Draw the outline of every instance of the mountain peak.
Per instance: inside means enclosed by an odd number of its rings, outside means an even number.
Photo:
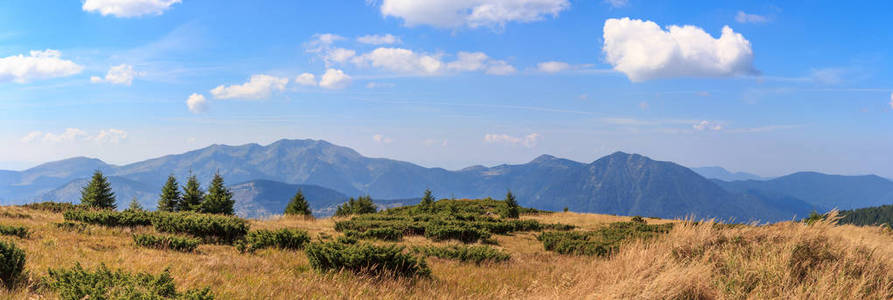
[[[539,156],[538,157],[531,161],[531,163],[542,163],[558,159],[557,157],[551,155],[545,154]]]

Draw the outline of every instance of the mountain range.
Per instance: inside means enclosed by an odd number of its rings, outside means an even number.
[[[796,216],[804,216],[813,210],[862,207],[891,202],[893,195],[893,182],[876,176],[843,176],[812,173],[804,179],[800,173],[769,180],[745,180],[727,181],[715,178],[708,179],[689,168],[670,162],[657,161],[641,155],[618,152],[589,163],[585,163],[544,155],[524,164],[470,167],[459,170],[428,168],[397,160],[365,157],[352,149],[317,140],[281,140],[268,145],[248,144],[239,146],[217,145],[120,166],[110,165],[93,158],[74,158],[45,164],[23,171],[0,171],[0,200],[4,204],[17,204],[34,201],[55,201],[78,202],[80,189],[94,170],[101,170],[108,176],[118,197],[119,207],[124,207],[135,197],[144,207],[155,208],[158,193],[168,175],[175,175],[183,183],[189,174],[195,174],[201,183],[207,183],[216,171],[225,178],[236,198],[236,211],[240,216],[257,217],[281,213],[286,203],[298,189],[303,190],[315,214],[326,215],[350,196],[371,195],[382,207],[413,203],[427,187],[441,198],[501,198],[510,189],[522,205],[541,209],[560,210],[566,207],[571,211],[674,218],[687,217],[769,221],[788,220]]]

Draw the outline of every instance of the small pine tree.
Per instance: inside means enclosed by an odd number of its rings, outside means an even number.
[[[81,204],[88,207],[103,209],[116,209],[116,197],[107,178],[103,175],[101,171],[97,170],[92,177],[91,182],[86,186],[82,190]]]
[[[198,211],[203,201],[205,196],[195,175],[190,174],[190,175],[185,186],[183,186],[183,192],[181,200],[178,204],[177,209],[179,211]]]
[[[204,213],[232,215],[234,214],[234,202],[232,193],[224,184],[223,178],[217,172],[213,179],[203,202],[202,202],[200,211]]]
[[[181,200],[181,195],[179,189],[179,185],[173,175],[170,175],[167,180],[166,184],[163,186],[159,200],[157,210],[160,211],[172,212],[177,210]]]
[[[506,205],[506,209],[505,218],[511,218],[515,219],[519,218],[520,213],[519,210],[519,206],[512,193],[508,190],[505,200]]]
[[[137,198],[135,197],[133,197],[131,201],[127,210],[128,211],[133,211],[135,212],[144,211],[144,209],[140,203],[139,203]]]
[[[341,217],[345,216],[363,214],[376,213],[377,209],[371,196],[362,196],[356,199],[350,197],[349,201],[338,206],[335,213],[335,216]]]
[[[303,194],[300,188],[295,195],[290,201],[287,205],[284,213],[287,215],[296,215],[309,216],[311,215],[311,211],[308,203],[305,199]]]
[[[420,212],[434,213],[434,198],[430,189],[426,189],[424,195],[419,204],[417,207]]]

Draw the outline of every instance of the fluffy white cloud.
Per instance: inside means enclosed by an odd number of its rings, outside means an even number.
[[[493,60],[489,62],[485,73],[492,75],[507,75],[516,72],[515,68],[506,62],[502,60]]]
[[[284,90],[289,80],[288,78],[278,77],[261,74],[251,76],[249,81],[241,85],[235,85],[227,86],[221,85],[209,91],[216,99],[230,99],[234,98],[245,99],[262,99],[267,98],[275,91],[280,91]]]
[[[317,84],[315,75],[310,73],[301,73],[295,80],[296,83],[301,85],[308,86],[316,86]]]
[[[343,72],[342,70],[334,69],[330,68],[322,75],[318,86],[329,89],[340,89],[345,88],[349,85],[351,81],[351,77]]]
[[[127,138],[128,136],[127,132],[122,130],[113,128],[100,130],[98,134],[94,136],[89,135],[86,131],[76,128],[66,128],[62,133],[53,133],[49,132],[33,131],[21,139],[22,142],[27,143],[37,142],[52,143],[87,141],[91,141],[104,144],[107,143],[118,143]]]
[[[198,114],[206,111],[208,106],[207,101],[204,95],[194,93],[188,97],[186,101],[187,106],[190,112]]]
[[[92,139],[97,142],[105,144],[106,143],[116,144],[127,138],[127,132],[117,129],[110,128],[112,129],[102,130]]]
[[[755,14],[749,14],[742,11],[738,11],[737,16],[736,14],[735,20],[740,23],[764,23],[769,21],[768,17]]]
[[[519,137],[512,136],[505,134],[486,134],[483,140],[487,143],[504,143],[508,144],[521,145],[525,147],[531,148],[535,146],[542,137],[542,136],[537,133],[532,133],[525,136]]]
[[[401,18],[406,26],[427,25],[445,28],[453,28],[467,26],[471,28],[476,28],[482,26],[501,27],[510,22],[532,22],[541,20],[548,16],[556,17],[560,12],[570,8],[570,0],[429,0],[425,1],[413,0],[383,0],[380,7],[381,15]]]
[[[479,52],[458,52],[456,60],[447,64],[447,68],[448,70],[461,72],[476,71],[480,70],[484,68],[486,63],[489,58],[485,53]]]
[[[323,55],[323,58],[327,66],[337,63],[342,63],[346,62],[352,58],[356,55],[356,51],[348,49],[340,48],[335,48],[327,50]]]
[[[545,62],[537,63],[537,69],[542,72],[551,73],[555,73],[564,71],[570,68],[570,66],[568,63],[556,61],[549,61]]]
[[[12,81],[18,83],[26,83],[35,80],[69,76],[77,74],[81,72],[83,67],[71,61],[61,59],[61,51],[48,49],[43,51],[30,51],[30,56],[19,55],[0,58],[0,82]]]
[[[145,15],[160,15],[166,10],[170,8],[173,4],[182,2],[179,0],[84,0],[82,7],[83,10],[89,12],[98,12],[104,16],[111,15],[121,18],[135,17]]]
[[[365,35],[357,38],[357,41],[364,44],[377,45],[383,45],[398,44],[402,43],[400,38],[390,34],[386,34],[384,35]]]
[[[382,135],[383,134],[374,134],[372,138],[376,143],[387,144],[388,144],[394,141],[390,138]]]
[[[892,110],[893,108],[893,93],[891,93],[890,99],[890,103],[889,103]]]
[[[722,125],[715,122],[708,121],[704,120],[699,122],[692,125],[693,129],[700,131],[706,131],[704,130],[713,131],[718,131],[723,129]]]
[[[606,55],[606,59],[616,70],[626,74],[631,81],[638,82],[651,79],[685,77],[723,77],[758,73],[752,66],[753,56],[750,42],[727,26],[723,27],[721,36],[717,39],[712,37],[702,29],[691,25],[681,26],[669,26],[666,31],[654,22],[624,18],[622,19],[607,19],[604,26],[603,49]]]
[[[444,65],[439,58],[435,56],[415,53],[411,50],[399,48],[377,48],[371,52],[355,57],[352,61],[358,65],[371,65],[374,67],[380,68],[399,73],[424,74],[433,74],[441,71]]]
[[[105,76],[105,78],[94,76],[91,77],[91,82],[96,83],[100,83],[105,82],[113,84],[121,84],[129,86],[131,85],[134,78],[141,75],[141,73],[134,71],[132,66],[124,64],[120,65],[111,67]]]

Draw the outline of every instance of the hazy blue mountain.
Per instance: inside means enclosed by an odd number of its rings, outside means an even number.
[[[728,182],[716,180],[715,182],[731,192],[757,191],[777,195],[785,195],[803,200],[825,210],[834,208],[843,209],[849,209],[878,206],[889,204],[893,204],[893,181],[874,175],[854,176],[830,175],[813,172],[801,172],[765,181],[757,181],[753,180]]]
[[[5,203],[23,203],[68,183],[73,180],[88,177],[96,170],[108,171],[114,167],[97,159],[82,157],[76,157],[59,161],[43,164],[21,172],[11,171],[0,171],[0,199]]]
[[[695,172],[704,177],[710,179],[717,179],[725,181],[750,180],[764,180],[768,179],[757,175],[749,173],[743,172],[731,172],[721,167],[715,166],[711,166],[709,167],[702,167],[690,168]]]
[[[236,201],[235,206],[236,214],[244,217],[257,218],[283,214],[286,205],[296,193],[300,189],[308,202],[314,214],[318,216],[332,215],[326,212],[328,208],[339,205],[348,200],[348,196],[330,189],[314,185],[297,185],[267,180],[254,180],[230,186]]]
[[[236,185],[241,196],[244,214],[276,213],[292,195],[297,184],[325,187],[347,196],[369,194],[375,199],[410,199],[393,202],[403,203],[419,197],[427,187],[439,197],[475,198],[486,197],[502,198],[510,188],[523,206],[556,210],[567,207],[575,211],[663,217],[683,217],[687,216],[773,220],[787,219],[814,208],[795,197],[785,197],[745,191],[729,192],[685,167],[673,163],[655,161],[643,156],[618,152],[589,164],[543,155],[526,164],[471,167],[456,171],[423,167],[410,163],[388,159],[364,157],[352,149],[317,140],[281,140],[269,145],[248,144],[237,146],[216,145],[180,154],[170,155],[122,166],[111,166],[96,160],[80,158],[51,163],[21,172],[4,173],[3,178],[16,184],[2,186],[5,190],[18,189],[9,199],[30,200],[44,194],[40,199],[70,199],[80,191],[74,188],[83,183],[72,180],[89,177],[93,170],[100,169],[115,179],[120,186],[119,201],[125,204],[135,195],[146,207],[154,207],[157,194],[168,175],[173,174],[183,183],[188,173],[194,173],[205,187],[215,172],[219,172],[229,184],[241,182],[249,185]],[[314,206],[322,214],[334,206]],[[38,182],[59,181],[55,186]]]
[[[116,197],[116,204],[119,209],[124,209],[128,207],[132,199],[136,198],[139,203],[146,209],[154,210],[157,205],[157,201],[160,188],[157,189],[153,186],[118,176],[110,176],[108,178]],[[89,183],[90,178],[86,177],[73,180],[57,188],[43,194],[35,198],[34,201],[50,201],[59,202],[80,203],[81,193],[82,188]]]

